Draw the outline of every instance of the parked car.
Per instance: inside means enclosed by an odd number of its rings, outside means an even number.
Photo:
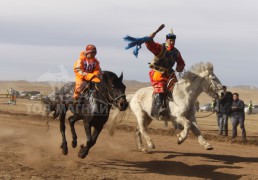
[[[43,97],[42,96],[41,94],[38,94],[30,96],[30,100],[39,100]]]
[[[40,94],[40,92],[38,91],[24,91],[20,93],[20,98],[30,99],[31,96],[34,96]]]
[[[258,114],[258,105],[253,105],[252,112],[252,114]],[[245,105],[245,110],[244,108],[245,113],[248,113],[249,109],[248,111],[248,105]]]
[[[202,105],[199,110],[199,111],[203,112],[204,111],[212,111],[212,107],[211,103],[207,103],[207,104]]]

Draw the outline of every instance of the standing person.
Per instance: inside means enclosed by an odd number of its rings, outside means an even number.
[[[13,88],[11,87],[9,91],[9,99],[10,105],[12,103],[13,99]]]
[[[75,86],[74,95],[75,103],[76,103],[81,93],[86,86],[91,82],[97,83],[100,82],[100,77],[101,71],[100,67],[99,62],[95,57],[97,53],[96,47],[94,45],[90,44],[86,46],[86,50],[81,52],[80,55],[79,59],[75,62],[74,67],[74,72],[76,76],[76,82]]]
[[[252,113],[253,105],[251,99],[248,106],[248,115],[251,115]]]
[[[9,102],[11,104],[17,105],[16,104],[16,94],[17,96],[16,92],[17,93],[15,89],[11,88],[10,87],[9,93],[9,97],[10,95],[9,99],[10,97]]]
[[[234,143],[236,136],[237,138],[237,127],[239,123],[242,131],[242,141],[245,142],[246,142],[246,132],[244,124],[245,119],[244,108],[245,106],[243,101],[239,99],[239,95],[238,93],[234,93],[233,96],[233,100],[231,108],[232,112],[231,114],[232,128],[233,126],[232,133],[232,140]]]
[[[220,110],[221,114],[220,123],[220,129],[222,133],[224,136],[228,136],[228,119],[231,113],[231,107],[233,99],[233,96],[231,92],[227,91],[227,87],[225,86],[223,86],[223,94],[225,94],[221,97],[220,104]]]
[[[9,99],[10,104],[15,104],[15,93],[16,91],[12,88],[11,87],[9,91],[10,97],[10,101]]]
[[[167,116],[166,101],[165,103],[166,96],[166,92],[173,90],[174,85],[177,81],[174,69],[172,69],[175,63],[177,64],[176,69],[177,72],[182,72],[185,66],[185,63],[181,55],[181,54],[177,48],[175,48],[176,35],[171,31],[171,33],[167,34],[165,43],[161,44],[154,42],[153,38],[155,37],[156,33],[150,34],[150,40],[145,43],[147,48],[154,54],[154,59],[152,63],[149,64],[151,69],[149,73],[151,83],[154,89],[153,96],[153,101],[152,106],[151,115],[158,118],[161,116]],[[168,83],[169,80],[169,85]]]
[[[220,124],[221,115],[220,108],[220,98],[218,94],[215,94],[214,99],[214,107],[213,111],[216,112],[216,118],[218,127],[218,131],[221,136],[222,134],[222,132]]]
[[[215,108],[216,102],[215,102],[218,97],[218,94],[216,94],[212,100],[211,105],[211,111],[215,112]]]
[[[197,99],[195,103],[195,108],[196,112],[199,112],[200,107],[199,102]]]

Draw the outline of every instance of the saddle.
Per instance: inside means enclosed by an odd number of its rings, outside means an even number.
[[[90,82],[86,84],[77,101],[78,102],[74,104],[75,108],[75,112],[74,113],[82,115],[83,114],[95,114],[98,112],[98,108],[97,101],[96,101],[98,98],[97,93],[98,89],[96,87],[96,83],[94,83]]]

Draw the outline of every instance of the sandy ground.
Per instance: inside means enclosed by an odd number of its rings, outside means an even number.
[[[100,179],[136,179],[160,179],[158,180],[168,179],[258,179],[258,148],[257,144],[258,130],[258,115],[247,116],[246,121],[246,126],[248,137],[248,144],[234,143],[230,143],[230,137],[227,138],[218,136],[215,116],[213,115],[206,118],[198,118],[198,123],[205,136],[214,147],[213,151],[207,151],[203,149],[192,135],[181,145],[177,145],[177,140],[173,130],[171,130],[171,125],[165,128],[163,122],[156,121],[151,124],[149,131],[152,138],[157,148],[148,153],[144,153],[136,151],[136,147],[133,130],[136,124],[134,117],[131,115],[126,117],[113,137],[109,136],[108,132],[106,127],[101,134],[96,144],[90,151],[89,155],[84,159],[78,158],[77,154],[79,150],[79,146],[74,149],[69,145],[69,152],[67,156],[62,155],[60,147],[61,139],[58,121],[51,121],[49,129],[46,126],[46,118],[40,115],[40,102],[24,100],[18,100],[17,105],[9,105],[5,103],[7,99],[0,99],[0,140],[1,144],[0,149],[0,179]],[[76,127],[78,135],[78,144],[85,144],[86,138],[81,122],[77,122]],[[71,133],[67,125],[67,139],[70,144],[71,141]],[[204,116],[208,113],[198,113],[197,116]],[[230,134],[231,132],[231,125],[229,122]]]

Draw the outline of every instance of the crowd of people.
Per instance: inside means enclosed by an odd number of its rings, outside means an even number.
[[[228,136],[228,121],[229,117],[231,117],[232,129],[232,142],[236,142],[237,132],[237,128],[239,124],[242,132],[242,141],[246,143],[246,132],[244,123],[245,119],[245,114],[244,110],[245,106],[243,100],[239,99],[239,94],[237,93],[233,93],[233,94],[229,91],[227,91],[227,87],[223,85],[223,92],[219,95],[217,94],[214,98],[213,103],[214,111],[216,112],[216,116],[218,128],[218,131],[219,135]]]

